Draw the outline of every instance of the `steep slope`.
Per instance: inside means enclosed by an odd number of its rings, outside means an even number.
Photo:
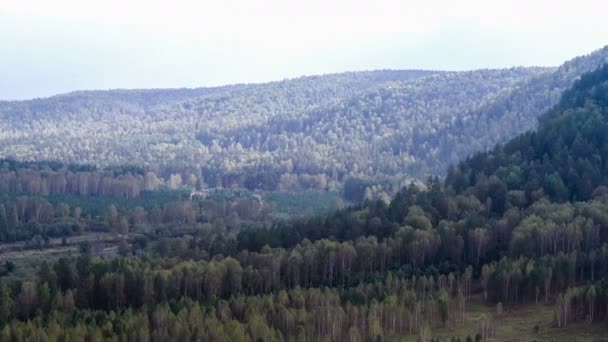
[[[442,174],[447,165],[455,163],[474,152],[484,150],[524,132],[536,128],[538,116],[546,112],[558,103],[563,92],[570,87],[583,73],[591,72],[608,61],[608,46],[587,55],[578,57],[564,63],[555,72],[542,74],[517,87],[513,92],[507,93],[493,102],[477,110],[458,117],[453,123],[442,132],[437,133],[439,143],[436,148],[441,151],[452,150],[457,146],[456,152],[449,158],[444,161],[444,165],[429,165],[429,170],[433,170],[435,174]]]
[[[340,151],[335,155],[354,155],[360,158],[356,162],[363,174],[370,176],[379,174],[392,175],[400,171],[422,178],[432,175],[443,175],[448,165],[453,164],[478,151],[483,151],[516,135],[536,127],[538,116],[556,105],[564,90],[568,89],[581,74],[592,71],[608,61],[608,46],[586,56],[578,57],[565,63],[555,70],[546,69],[521,82],[516,82],[517,75],[510,75],[503,79],[490,72],[443,74],[404,84],[382,86],[352,100],[343,103],[338,110],[320,113],[310,122],[305,124],[307,135],[321,141],[332,131],[331,127],[351,127],[350,131],[338,131],[334,144],[340,141],[349,141],[354,147],[349,151]],[[364,134],[351,133],[358,128],[362,129]],[[512,69],[513,73],[521,72],[521,69]],[[493,83],[493,78],[501,83]]]
[[[287,156],[295,147],[304,148],[302,153],[291,154],[296,167],[307,172],[319,172],[319,166],[324,167],[323,172],[336,171],[341,174],[358,174],[362,176],[391,176],[400,172],[422,178],[432,175],[443,175],[448,165],[453,164],[476,152],[485,150],[516,135],[536,127],[538,116],[557,104],[563,91],[569,88],[581,74],[594,70],[608,60],[608,46],[588,55],[575,58],[556,69],[531,69],[491,70],[460,73],[445,73],[413,81],[384,84],[330,108],[291,118],[278,118],[262,129],[244,128],[227,136],[237,136],[242,145],[249,146],[251,141],[258,142],[250,136],[264,136],[263,146],[254,148],[272,150],[273,154]],[[531,77],[524,76],[533,70]]]
[[[541,117],[538,130],[521,135],[504,145],[500,145],[490,152],[476,155],[450,170],[446,182],[457,191],[472,186],[476,186],[490,179],[500,183],[499,188],[525,191],[528,199],[545,194],[555,201],[582,200],[589,200],[598,187],[608,185],[608,112],[608,64],[594,72],[583,76],[572,88],[565,92],[558,105]]]

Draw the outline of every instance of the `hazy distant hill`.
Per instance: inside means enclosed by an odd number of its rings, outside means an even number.
[[[204,143],[216,139],[223,146],[230,148],[232,142],[238,142],[245,150],[268,151],[279,161],[292,160],[295,173],[324,173],[334,175],[388,176],[400,173],[422,175],[444,164],[446,151],[437,151],[439,134],[452,126],[457,119],[485,106],[515,89],[518,85],[535,76],[550,72],[552,69],[528,68],[515,68],[503,70],[485,70],[443,73],[411,81],[384,83],[334,105],[307,112],[273,118],[265,125],[240,126],[225,133],[216,128],[204,130]],[[257,157],[243,153],[243,158]]]
[[[181,172],[185,177],[191,173],[213,185],[245,185],[252,188],[324,188],[349,176],[384,178],[395,176],[441,174],[447,165],[532,127],[536,124],[536,116],[554,105],[563,91],[582,73],[592,70],[605,61],[608,52],[606,48],[589,55],[575,59],[558,68],[520,68],[463,72],[395,71],[354,72],[301,78],[276,82],[195,89],[87,91],[28,101],[0,103],[0,156],[26,160],[55,160],[103,165],[134,164],[148,167],[166,177],[170,172]]]
[[[22,160],[42,160],[53,159],[70,162],[104,165],[111,164],[171,165],[194,166],[206,165],[212,156],[218,154],[213,146],[201,144],[195,137],[201,128],[214,126],[227,127],[252,124],[263,125],[269,117],[291,115],[328,105],[341,99],[351,97],[370,87],[384,82],[405,81],[437,73],[436,71],[381,71],[348,73],[308,77],[264,84],[240,85],[212,88],[190,89],[84,91],[35,100],[15,102],[0,102],[0,154]]]

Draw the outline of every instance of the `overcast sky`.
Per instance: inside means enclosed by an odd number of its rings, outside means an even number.
[[[559,0],[399,0],[218,0],[212,1],[156,0],[0,0],[0,99],[28,99],[83,89],[195,87],[234,83],[270,81],[306,75],[355,70],[386,69],[430,69],[459,70],[527,65],[558,65],[570,58],[593,51],[608,44],[607,0]]]

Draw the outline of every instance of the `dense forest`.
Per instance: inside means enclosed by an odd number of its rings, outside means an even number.
[[[454,332],[465,324],[476,298],[493,311],[480,317],[474,330],[441,338],[448,341],[491,341],[509,309],[529,304],[552,308],[551,326],[564,332],[583,321],[590,326],[605,325],[608,313],[608,147],[608,64],[578,79],[545,114],[537,113],[538,127],[488,151],[477,153],[446,169],[444,180],[430,176],[423,185],[413,183],[401,189],[393,199],[374,200],[338,210],[329,215],[283,221],[268,220],[263,201],[254,196],[247,200],[219,201],[210,197],[199,199],[188,196],[162,201],[150,200],[153,193],[168,196],[176,191],[147,188],[148,183],[161,188],[168,186],[146,179],[147,172],[138,168],[101,169],[49,163],[21,163],[5,160],[0,171],[0,185],[6,195],[0,199],[0,240],[11,241],[36,237],[40,244],[26,248],[45,248],[44,236],[63,239],[70,253],[37,264],[34,272],[18,275],[20,266],[6,257],[0,278],[0,341],[170,341],[363,341],[440,340],[434,332],[443,329]],[[484,71],[458,74],[442,73],[397,85],[420,90],[428,78],[459,102],[466,91],[479,92],[482,82],[452,90],[458,77],[485,77],[514,86],[512,73],[530,73],[526,68],[506,71]],[[99,252],[99,241],[83,239],[76,246],[67,239],[83,231],[113,233],[118,251],[110,256]],[[558,88],[577,77],[574,69],[595,63],[580,58],[558,70],[563,83],[549,84],[526,83],[527,87],[561,93]],[[507,94],[499,83],[489,93],[513,111],[522,86]],[[86,204],[108,197],[120,198],[126,205]],[[65,202],[51,203],[53,196],[77,198],[78,208]],[[356,193],[371,184],[351,182],[344,186]],[[538,70],[545,79],[557,80],[557,74]],[[529,110],[547,105],[554,100],[531,103]],[[68,228],[45,231],[35,230],[56,226]],[[435,107],[448,106],[449,96]],[[480,110],[482,103],[470,105]],[[533,333],[542,333],[537,325]]]
[[[582,73],[593,69],[605,61],[608,50],[604,49],[566,63],[559,68],[519,68],[462,72],[416,71],[386,71],[356,72],[308,77],[263,84],[248,84],[211,88],[164,90],[120,90],[77,92],[44,99],[14,102],[0,102],[0,156],[23,161],[56,160],[60,162],[101,166],[132,165],[143,168],[166,180],[178,173],[184,181],[196,176],[198,185],[213,187],[244,187],[261,190],[338,189],[348,179],[388,179],[397,185],[405,180],[428,175],[443,175],[447,165],[534,126],[536,116],[555,104],[561,93]]]
[[[307,77],[263,84],[248,84],[211,88],[163,90],[120,90],[77,92],[44,99],[15,102],[0,102],[0,156],[18,160],[33,161],[57,160],[61,162],[101,166],[130,164],[145,168],[164,180],[177,173],[186,181],[192,174],[204,185],[270,190],[337,189],[349,178],[393,180],[396,184],[411,177],[423,178],[429,175],[444,175],[447,166],[534,127],[538,116],[556,104],[561,94],[583,73],[593,70],[606,61],[608,49],[604,48],[589,55],[576,58],[557,68],[519,68],[462,72],[416,71],[385,71],[355,72]]]
[[[3,155],[20,160],[56,160],[70,163],[87,164],[102,166],[132,164],[151,167],[160,177],[168,178],[173,169],[181,170],[186,179],[189,173],[200,174],[202,167],[220,168],[226,175],[237,165],[240,171],[248,165],[240,161],[241,155],[211,165],[211,158],[225,151],[229,147],[197,141],[197,134],[205,127],[229,128],[238,125],[262,125],[271,117],[302,112],[332,103],[342,98],[347,98],[377,84],[394,81],[405,81],[434,74],[434,71],[381,71],[339,74],[309,77],[257,85],[238,85],[207,89],[181,90],[115,90],[103,92],[80,92],[29,101],[0,103],[1,129]]]

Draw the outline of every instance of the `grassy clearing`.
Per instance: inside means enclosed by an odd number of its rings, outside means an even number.
[[[275,217],[286,219],[297,217],[309,217],[317,215],[325,215],[330,213],[334,208],[334,203],[341,200],[340,194],[336,192],[311,190],[307,190],[296,192],[282,192],[278,191],[266,192],[263,195],[265,201],[276,205],[276,210]]]
[[[2,277],[2,279],[11,282],[11,281],[27,279],[37,273],[43,261],[45,261],[51,265],[57,261],[60,257],[70,257],[79,255],[79,243],[87,241],[92,243],[106,241],[112,241],[116,239],[116,234],[110,233],[86,233],[79,236],[71,237],[67,239],[67,245],[63,245],[61,239],[51,239],[48,245],[38,249],[26,249],[24,242],[18,242],[1,245],[5,248],[0,252],[0,269],[4,270],[5,262],[10,261],[16,266],[14,271]]]
[[[608,341],[608,326],[603,323],[596,323],[592,324],[584,323],[569,324],[567,328],[557,329],[553,324],[553,306],[541,304],[529,304],[525,305],[504,306],[502,319],[496,322],[496,334],[493,341],[516,342],[532,341],[579,342],[591,342]],[[436,329],[432,335],[448,341],[453,336],[460,337],[463,342],[467,336],[474,336],[479,331],[480,323],[484,314],[490,315],[494,314],[496,310],[495,306],[489,306],[484,304],[481,296],[475,296],[467,302],[467,315],[464,325],[451,329]],[[538,332],[535,332],[534,326],[538,326]]]
[[[29,278],[37,273],[43,261],[45,261],[51,265],[60,258],[63,257],[78,255],[78,246],[66,246],[64,247],[59,247],[39,250],[39,249],[34,250],[12,251],[0,254],[0,265],[3,266],[6,261],[12,261],[15,265],[15,270],[2,278],[9,282],[16,280],[25,279]]]

